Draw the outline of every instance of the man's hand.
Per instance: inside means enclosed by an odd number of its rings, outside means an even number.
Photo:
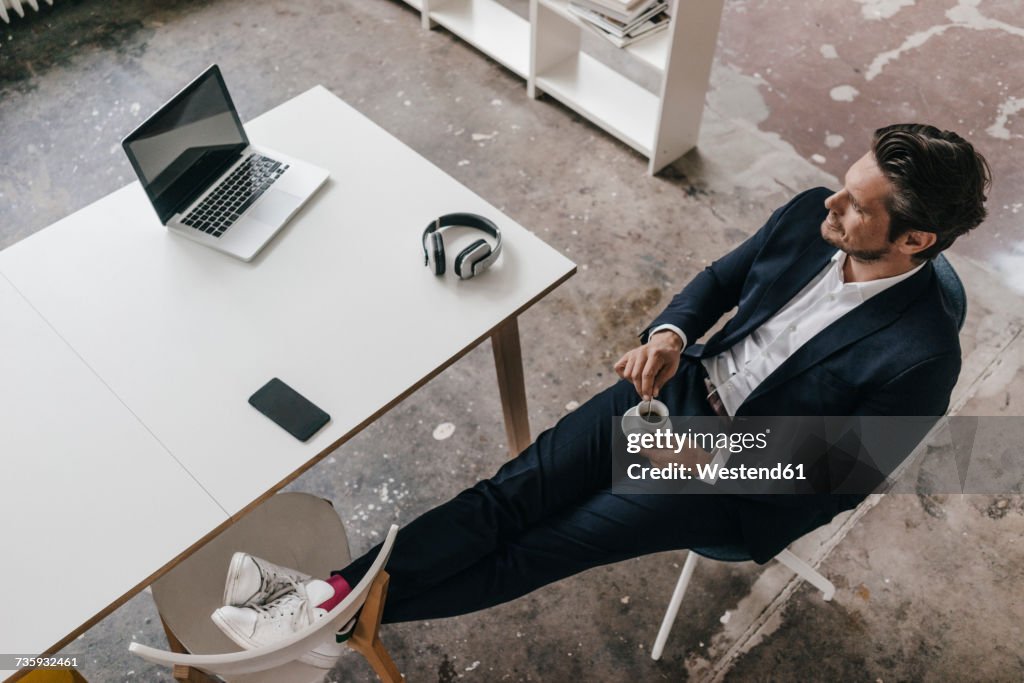
[[[662,330],[650,337],[647,344],[636,347],[622,356],[614,366],[614,370],[619,376],[632,382],[641,398],[646,401],[658,396],[660,389],[677,372],[680,362],[680,353],[682,349],[682,340],[678,335],[670,330]]]

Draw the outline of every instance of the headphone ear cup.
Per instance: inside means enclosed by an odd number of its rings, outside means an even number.
[[[478,274],[487,268],[486,264],[481,265],[481,270],[477,272],[477,263],[478,263],[492,254],[492,248],[490,244],[483,240],[480,240],[484,243],[484,247],[474,260],[470,265],[474,275]]]
[[[432,249],[431,254],[432,254],[434,270],[434,275],[444,275],[446,268],[446,260],[442,235],[437,233],[431,233]]]
[[[455,260],[454,267],[456,275],[462,279],[467,279],[471,278],[476,274],[473,269],[473,263],[485,257],[491,253],[490,245],[484,239],[478,239],[461,251],[457,256]],[[474,257],[468,265],[469,271],[464,273],[463,267],[465,261],[470,256]]]

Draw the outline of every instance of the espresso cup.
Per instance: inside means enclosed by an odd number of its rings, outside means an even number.
[[[665,404],[655,399],[650,401],[642,401],[625,412],[621,422],[621,426],[624,434],[628,435],[632,433],[652,433],[661,428],[670,427],[669,410]]]

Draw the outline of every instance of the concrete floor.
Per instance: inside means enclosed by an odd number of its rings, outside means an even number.
[[[172,91],[211,62],[221,64],[243,118],[250,118],[319,82],[579,264],[579,274],[520,319],[531,423],[537,433],[611,380],[610,365],[668,300],[700,268],[760,226],[772,209],[806,186],[831,185],[864,149],[873,127],[900,120],[925,120],[966,133],[987,156],[996,175],[988,223],[953,249],[952,258],[967,286],[971,310],[963,335],[965,361],[953,408],[959,414],[1020,415],[1024,391],[1024,211],[1018,114],[1024,101],[1024,25],[1017,0],[867,0],[793,3],[730,0],[726,6],[700,147],[657,178],[647,178],[645,159],[550,100],[530,101],[521,80],[442,30],[422,32],[415,12],[396,0],[55,1],[57,6],[0,28],[0,248],[12,244],[134,179],[117,141]],[[816,561],[840,589],[830,604],[778,565],[700,563],[662,661],[650,661],[649,649],[684,555],[660,554],[594,570],[483,613],[439,622],[386,626],[383,636],[401,670],[413,681],[893,680],[1024,681],[1024,499],[1019,495],[938,497],[904,494],[876,498],[796,544],[797,553]],[[401,524],[496,469],[504,458],[504,434],[489,348],[485,343],[292,485],[331,498],[348,523],[355,553],[367,549],[392,520]],[[83,673],[92,681],[170,680],[168,673],[127,655],[127,642],[165,643],[151,600],[143,592],[66,648],[86,657]],[[348,655],[328,677],[333,681],[374,680],[365,662]],[[453,437],[438,442],[432,430],[445,421],[456,425]]]

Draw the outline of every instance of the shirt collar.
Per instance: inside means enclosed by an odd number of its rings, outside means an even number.
[[[844,289],[848,288],[858,291],[864,300],[876,295],[916,274],[928,262],[923,262],[914,268],[899,275],[862,282],[848,283],[843,280],[843,269],[847,256],[842,250],[838,250],[831,259]]]

